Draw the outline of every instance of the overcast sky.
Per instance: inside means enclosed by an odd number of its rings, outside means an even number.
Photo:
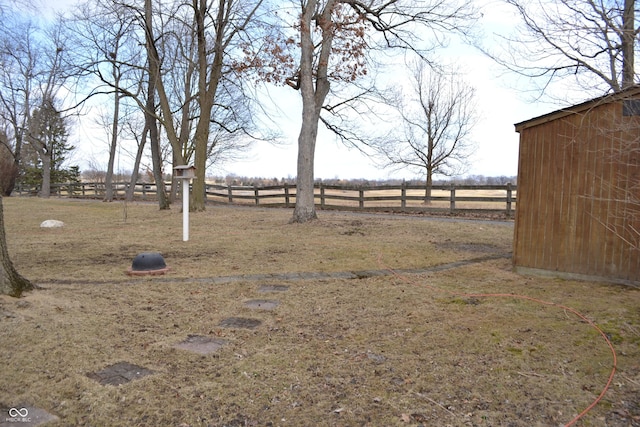
[[[478,149],[470,160],[470,167],[465,175],[506,176],[517,176],[518,136],[514,129],[514,124],[549,112],[558,108],[547,104],[531,103],[526,100],[525,87],[516,88],[512,77],[500,70],[496,64],[474,48],[455,43],[440,54],[456,61],[466,73],[464,79],[476,88],[476,99],[480,119],[471,136]],[[281,116],[278,120],[283,138],[281,144],[276,146],[266,143],[256,143],[244,159],[225,164],[210,172],[215,175],[233,174],[252,177],[292,177],[296,176],[297,136],[300,128],[301,112],[299,94],[288,88],[278,88],[272,94],[275,99],[284,101]],[[381,169],[375,166],[372,160],[355,149],[347,149],[325,130],[320,132],[316,150],[315,173],[316,178],[369,179],[404,178],[409,179],[417,177],[413,172]],[[74,159],[80,163],[81,170],[87,168],[89,159],[106,169],[107,157],[107,146],[90,141],[94,130],[84,129],[77,134],[77,141],[71,141],[79,150]],[[475,0],[493,2],[484,10],[483,25],[485,33],[491,33],[496,29],[503,30],[515,21],[504,2],[489,0]],[[128,170],[132,162],[125,145],[116,159],[116,170]],[[55,7],[63,7],[63,3],[76,4],[71,0],[60,0]]]
[[[518,135],[515,131],[514,124],[554,110],[555,106],[527,102],[525,95],[510,87],[495,64],[489,59],[473,48],[455,49],[465,55],[458,58],[466,68],[473,71],[465,77],[477,90],[476,98],[480,119],[473,131],[472,138],[478,148],[470,160],[470,168],[465,175],[506,176],[517,176]],[[280,120],[287,144],[275,147],[264,143],[256,144],[245,160],[226,166],[228,172],[244,176],[287,177],[296,175],[296,143],[301,121],[301,108],[291,108],[287,117]],[[347,149],[324,129],[319,136],[316,151],[315,175],[319,178],[356,178],[379,179],[398,177],[410,179],[416,175],[412,172],[378,168],[371,159],[355,149]]]
[[[507,74],[477,49],[460,43],[452,42],[450,47],[440,53],[445,59],[459,63],[467,81],[477,89],[476,98],[480,120],[474,129],[472,138],[478,148],[470,160],[470,167],[465,175],[506,176],[517,176],[518,141],[519,137],[513,128],[515,124],[557,109],[554,105],[530,102],[531,93],[526,92],[525,82],[515,80],[515,76]],[[410,179],[415,177],[416,173],[378,168],[371,159],[354,149],[347,149],[326,131],[319,135],[316,151],[315,176],[319,178],[355,178],[380,179],[400,177]],[[296,175],[296,141],[300,126],[301,109],[292,108],[288,118],[283,119],[283,130],[287,137],[288,145],[275,147],[258,143],[245,159],[226,166],[228,172],[244,176],[287,177]],[[475,0],[486,4],[482,21],[483,30],[488,36],[496,31],[510,31],[516,17],[503,2],[492,0]]]

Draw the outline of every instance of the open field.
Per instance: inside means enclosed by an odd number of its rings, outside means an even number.
[[[353,210],[430,212],[451,213],[461,214],[472,211],[483,212],[487,215],[498,214],[511,217],[516,206],[517,191],[515,186],[508,185],[488,186],[433,186],[430,203],[425,203],[425,187],[420,185],[343,186],[318,184],[315,188],[315,203],[323,207]],[[274,205],[290,207],[295,203],[295,189],[282,185],[263,187],[251,187],[210,185],[207,191],[208,200],[218,203],[232,203],[250,205]]]
[[[471,221],[319,211],[320,220],[310,224],[288,224],[291,210],[215,206],[191,216],[190,242],[182,242],[182,215],[178,207],[160,213],[155,205],[26,198],[4,198],[9,249],[17,269],[42,288],[20,299],[0,297],[0,409],[0,426],[24,424],[4,422],[9,408],[39,408],[58,417],[46,426],[558,426],[569,424],[606,389],[603,399],[574,424],[582,426],[640,426],[640,290],[628,287],[520,276],[511,271],[512,223]],[[134,256],[143,251],[160,251],[172,269],[167,275],[136,278],[124,275]],[[94,374],[121,361],[149,370],[150,375],[119,385],[102,385]],[[205,355],[175,347],[186,341],[211,340],[222,345],[217,351]],[[614,347],[618,370],[608,386],[614,358],[606,340],[586,321],[575,315],[573,309],[598,325]],[[63,229],[40,230],[39,223],[47,218],[65,221]],[[233,317],[260,321],[255,327],[225,322]],[[269,309],[252,308],[256,299]]]
[[[314,191],[316,204],[326,209],[379,211],[392,212],[415,212],[463,215],[467,214],[480,213],[487,217],[502,218],[512,218],[516,206],[517,186],[509,184],[505,185],[436,185],[432,187],[431,201],[425,203],[425,185],[408,184],[396,185],[328,185],[321,183],[316,183]],[[209,183],[206,187],[206,197],[209,202],[220,204],[255,205],[290,208],[295,205],[296,186],[289,184],[258,186],[232,186]],[[105,183],[83,183],[57,184],[52,187],[52,194],[61,197],[102,199],[105,195]],[[145,183],[138,183],[133,188],[134,201],[155,201],[156,185]],[[114,199],[124,199],[129,183],[113,183]],[[14,194],[37,195],[38,187],[20,187]],[[165,184],[166,190],[170,192],[170,184]]]
[[[505,211],[506,190],[488,189],[490,190],[456,190],[456,198],[461,201],[456,201],[456,209],[467,209]],[[432,200],[428,205],[424,203],[425,193],[424,189],[410,189],[406,191],[407,198],[406,207],[410,209],[441,209],[447,211],[450,207],[450,190],[434,189],[431,194]],[[376,208],[401,209],[400,189],[384,189],[382,190],[366,190],[362,192],[365,199],[365,207],[371,209]],[[327,205],[355,209],[359,207],[360,190],[342,190],[328,187],[323,193]],[[283,205],[287,202],[281,188],[272,190],[259,190],[259,197],[268,197],[267,201],[260,204],[279,204]],[[234,190],[234,203],[249,205],[255,205],[255,191],[249,188],[245,190]],[[321,189],[315,189],[316,203],[320,204],[322,200]],[[512,209],[516,207],[515,198],[517,192],[513,191],[514,202],[512,204]],[[486,201],[482,199],[500,199],[500,201]],[[291,196],[290,203],[295,203],[295,197]]]

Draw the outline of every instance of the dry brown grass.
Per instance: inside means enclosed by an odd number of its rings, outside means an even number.
[[[444,234],[449,242],[459,241],[494,245],[497,251],[509,252],[512,232],[509,226],[488,227],[489,224],[416,221],[409,218],[394,219],[381,215],[371,217],[325,212],[320,221],[312,224],[287,224],[292,212],[284,209],[269,209],[210,207],[206,212],[190,215],[190,242],[182,242],[182,214],[178,206],[169,211],[159,211],[154,204],[132,204],[58,200],[10,199],[5,200],[9,239],[8,243],[15,265],[36,282],[43,281],[79,279],[88,281],[120,279],[136,254],[146,251],[160,251],[173,271],[171,277],[192,278],[246,274],[310,271],[326,272],[376,268],[376,259],[380,255],[401,268],[417,268],[463,259],[465,254],[436,245]],[[66,223],[63,229],[42,230],[38,227],[41,221],[54,218]]]
[[[212,207],[204,213],[192,214],[191,241],[182,243],[180,211],[159,212],[155,205],[68,201],[8,198],[4,200],[10,252],[19,271],[44,288],[19,299],[0,297],[0,365],[0,407],[35,405],[60,417],[52,426],[242,426],[246,425],[337,426],[552,426],[566,424],[602,391],[613,364],[608,347],[595,330],[565,310],[520,299],[501,297],[468,297],[462,293],[518,293],[570,306],[597,322],[614,343],[618,356],[618,372],[603,401],[577,424],[587,426],[636,426],[640,421],[640,290],[620,286],[524,277],[512,273],[509,259],[501,258],[423,274],[374,276],[357,279],[252,280],[251,274],[298,272],[331,272],[423,268],[510,251],[512,226],[500,223],[446,221],[320,211],[321,221],[303,225],[288,225],[290,210]],[[119,386],[103,386],[86,375],[122,360],[156,371],[153,375]],[[173,271],[165,277],[129,278],[123,274],[137,253],[150,250],[162,252]],[[191,334],[227,339],[228,344],[212,355],[204,356],[173,348]],[[220,321],[233,316],[256,318],[263,322],[254,330],[221,328]],[[243,304],[253,298],[277,299],[281,303],[274,311],[255,311]],[[67,223],[62,230],[42,230],[38,226],[43,219],[59,219]],[[276,294],[258,293],[262,284],[289,285],[289,291]],[[239,276],[220,284],[208,279],[222,276]]]

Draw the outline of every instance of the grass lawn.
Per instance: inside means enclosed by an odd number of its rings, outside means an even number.
[[[569,424],[607,388],[603,398],[574,425],[586,426],[640,426],[640,289],[621,286],[521,276],[511,271],[512,224],[320,211],[320,220],[309,224],[289,224],[290,210],[215,206],[191,215],[190,241],[182,242],[182,215],[178,206],[161,213],[154,204],[132,204],[29,198],[4,198],[9,250],[16,268],[41,288],[20,299],[0,296],[0,409],[0,426],[21,424],[5,421],[10,408],[39,408],[57,417],[46,426],[556,426]],[[124,273],[139,252],[160,251],[171,269],[165,276],[131,277]],[[119,385],[101,384],[99,371],[125,361],[150,374]],[[204,355],[180,347],[181,343],[199,341],[220,343],[219,350]],[[565,307],[575,310],[600,327],[612,344],[617,357],[617,372],[606,388],[613,365],[613,353],[599,331]],[[40,221],[57,218],[66,224],[62,229],[40,229]],[[255,328],[244,324],[228,325],[229,318],[255,321]],[[546,305],[514,294],[543,300]]]

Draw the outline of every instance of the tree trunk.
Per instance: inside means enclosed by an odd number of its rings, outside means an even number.
[[[200,132],[196,131],[195,140],[194,165],[196,169],[196,176],[192,184],[192,192],[189,209],[194,212],[205,211],[205,187],[208,138],[208,128],[206,131],[200,128]],[[209,125],[208,120],[201,116],[197,129],[201,127],[200,124],[206,122],[207,128]]]
[[[46,198],[50,198],[51,186],[51,156],[49,152],[42,151],[40,155],[42,163],[42,184],[40,192],[40,197]]]
[[[166,210],[170,209],[170,205],[165,188],[162,170],[162,162],[160,146],[159,134],[155,116],[148,112],[146,113],[149,132],[153,169],[153,173],[156,186],[156,191],[160,210]],[[148,103],[147,108],[151,108],[149,104],[154,104],[152,95],[150,97],[151,101]],[[151,88],[152,84],[150,84],[150,93],[152,93]]]
[[[331,14],[335,4],[333,0],[328,1],[320,14],[316,14],[317,0],[309,0],[304,10],[300,24],[301,46],[301,55],[299,76],[303,107],[301,131],[298,140],[297,185],[296,194],[296,204],[291,222],[303,223],[317,218],[314,201],[314,157],[321,109],[329,92],[328,67],[333,39],[333,24],[331,20]],[[314,27],[312,23],[315,19],[322,31],[322,40],[316,71],[314,74],[314,54],[315,46],[311,35]]]
[[[3,214],[2,197],[0,195],[0,294],[4,294],[19,298],[23,293],[34,289],[35,287],[32,283],[20,275],[15,269],[9,257],[7,248],[5,231]]]
[[[15,187],[15,186],[19,171],[19,165],[17,161],[13,160],[12,161],[8,161],[4,164],[0,165],[1,167],[7,169],[0,173],[4,181],[0,183],[3,186],[0,189],[0,196],[10,196]]]
[[[151,0],[145,0],[145,13],[147,45],[147,52],[150,52],[148,60],[149,62],[148,91],[145,112],[145,125],[149,132],[154,177],[156,186],[156,191],[160,210],[166,210],[170,208],[169,200],[166,193],[162,171],[162,163],[159,134],[157,125],[155,100],[156,82],[160,77],[160,64],[156,52],[154,51]]]
[[[117,144],[120,101],[120,97],[117,93],[113,96],[115,97],[114,106],[114,114],[112,124],[112,133],[110,145],[108,165],[105,180],[105,194],[104,201],[109,202],[113,201],[113,178]],[[116,85],[118,84],[118,80],[116,80]]]
[[[635,71],[634,67],[635,27],[634,29],[635,21],[635,0],[625,0],[623,16],[622,52],[623,58],[622,85],[622,89],[628,88],[634,85]]]
[[[427,173],[425,191],[424,205],[430,205],[432,201],[432,193],[433,179],[433,175],[432,171],[428,168]]]
[[[207,60],[208,50],[204,19],[208,3],[204,0],[199,0],[199,5],[196,11],[196,31],[198,62],[198,102],[200,109],[200,118],[197,124],[194,139],[195,148],[194,157],[194,165],[196,169],[196,177],[193,181],[192,190],[192,196],[190,200],[190,211],[205,211],[205,191],[206,167],[208,152],[211,113],[217,90],[222,74],[224,47],[224,33],[227,23],[225,17],[225,10],[229,3],[224,0],[218,0],[218,7],[216,23],[216,35],[214,48],[214,56],[210,67]]]
[[[293,215],[292,222],[302,223],[317,219],[314,197],[314,155],[317,136],[319,117],[314,116],[313,111],[303,116],[302,126],[298,140],[297,178],[296,195],[296,203]]]
[[[22,144],[22,135],[18,132],[16,132],[15,139],[14,159],[14,163],[15,171],[13,175],[13,179],[9,182],[7,188],[5,188],[6,195],[9,196],[12,192],[14,190],[17,179],[19,177],[21,168],[21,160],[22,152],[21,154]]]
[[[133,201],[134,197],[135,188],[138,178],[140,165],[144,150],[148,133],[148,128],[145,126],[143,130],[142,136],[139,144],[133,168],[129,187],[126,193],[126,201]]]

